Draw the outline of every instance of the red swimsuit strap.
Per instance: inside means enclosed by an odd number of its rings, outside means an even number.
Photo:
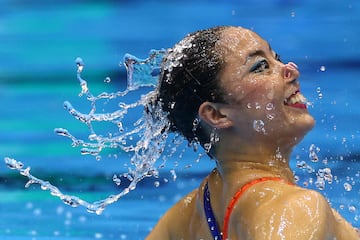
[[[277,181],[284,182],[289,184],[293,184],[288,182],[282,178],[278,177],[265,177],[261,178],[255,179],[247,183],[240,188],[233,197],[228,205],[225,215],[224,219],[223,230],[223,239],[226,240],[228,239],[228,232],[230,216],[237,201],[243,194],[247,189],[256,184],[259,183],[267,181]]]

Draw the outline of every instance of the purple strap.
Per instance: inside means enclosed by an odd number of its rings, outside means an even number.
[[[205,184],[203,200],[204,209],[206,216],[207,222],[212,235],[214,239],[215,240],[222,240],[221,230],[220,232],[217,225],[216,219],[213,212],[211,205],[210,198],[210,193],[208,187],[208,183]]]

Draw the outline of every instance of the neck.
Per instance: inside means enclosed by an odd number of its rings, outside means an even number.
[[[247,180],[251,178],[259,178],[265,176],[278,176],[290,182],[294,182],[294,177],[292,171],[289,166],[289,160],[291,152],[291,148],[287,150],[278,148],[269,150],[261,149],[257,148],[254,152],[254,147],[250,150],[243,149],[240,151],[227,151],[217,154],[217,169],[223,181],[230,183],[242,179]]]

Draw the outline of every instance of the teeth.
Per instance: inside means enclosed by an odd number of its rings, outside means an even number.
[[[285,100],[285,104],[292,104],[301,103],[305,104],[306,103],[306,99],[303,95],[298,92],[299,93],[297,93],[293,95],[289,98]]]

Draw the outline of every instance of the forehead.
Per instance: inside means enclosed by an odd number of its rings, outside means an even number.
[[[252,58],[256,58],[258,54],[267,54],[271,52],[269,44],[257,34],[249,30],[241,28],[230,28],[223,31],[221,38],[218,42],[218,49],[222,52],[223,60],[223,67],[220,76],[220,81],[222,86],[227,93],[232,96],[236,96],[241,100],[248,90],[257,86],[249,83],[256,83],[256,81],[241,81],[249,70],[247,69],[250,67]]]
[[[269,49],[269,45],[267,42],[254,32],[250,30],[238,27],[232,27],[223,31],[221,38],[217,43],[217,46],[222,52],[225,60],[229,58],[236,57],[241,57],[245,58],[251,53],[257,50],[264,49]]]

